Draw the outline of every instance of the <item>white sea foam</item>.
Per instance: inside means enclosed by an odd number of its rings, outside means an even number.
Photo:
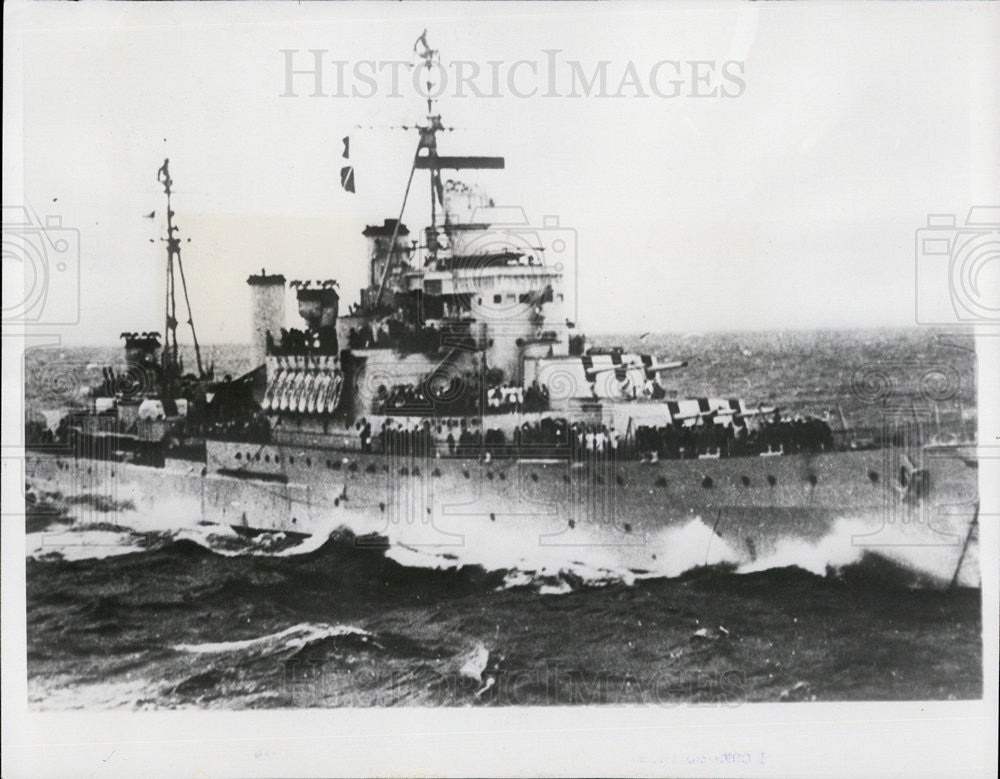
[[[770,569],[794,566],[823,576],[831,569],[838,569],[859,562],[867,552],[882,557],[940,584],[950,583],[959,564],[964,536],[961,527],[956,527],[953,532],[940,528],[914,524],[888,523],[857,517],[844,517],[835,522],[828,533],[816,540],[788,537],[781,540],[769,551],[752,561],[745,561],[738,569],[738,573],[751,573]],[[979,586],[978,545],[972,544],[967,552],[956,582],[964,586]]]
[[[739,562],[740,558],[734,550],[699,519],[695,518],[682,525],[664,528],[649,538],[646,543],[652,568],[640,572],[634,571],[623,564],[594,566],[575,560],[554,561],[550,558],[540,565],[533,566],[524,558],[506,574],[503,587],[510,588],[539,584],[538,594],[551,595],[564,594],[572,590],[575,583],[585,586],[602,586],[612,583],[621,583],[631,586],[638,579],[673,578],[700,566]],[[578,556],[579,550],[573,549],[573,557]]]
[[[677,577],[694,568],[707,565],[734,564],[742,575],[791,565],[818,575],[859,562],[867,550],[940,582],[948,582],[955,571],[964,536],[957,531],[951,535],[910,525],[884,526],[874,517],[846,517],[836,521],[827,533],[816,540],[790,535],[759,551],[757,558],[748,560],[747,550],[736,550],[696,516],[684,523],[665,527],[645,539],[644,572],[633,572],[615,549],[580,526],[572,531],[572,545],[542,542],[554,538],[544,535],[545,527],[482,518],[465,526],[456,546],[440,546],[441,540],[455,540],[430,525],[425,527],[427,545],[403,543],[387,528],[390,544],[385,556],[404,566],[452,571],[466,565],[507,572],[504,588],[538,584],[543,594],[559,594],[576,585],[597,586],[614,581],[630,583],[637,578]],[[100,515],[116,529],[98,524],[90,530],[86,524],[58,525],[26,536],[26,554],[36,558],[54,554],[68,560],[97,559],[155,548],[163,540],[190,540],[221,556],[293,556],[311,553],[328,541],[329,533],[344,525],[343,518],[289,546],[285,534],[271,532],[243,537],[227,524],[202,524],[188,500],[165,498],[152,509],[123,509]],[[974,543],[968,551],[957,581],[965,586],[978,586],[978,548]],[[371,526],[354,528],[356,532],[371,532]],[[150,532],[161,535],[151,540]]]
[[[825,575],[829,568],[839,568],[858,562],[863,555],[864,549],[853,542],[853,537],[860,532],[870,532],[872,526],[856,521],[842,520],[837,521],[829,533],[815,541],[794,537],[785,538],[779,541],[773,550],[752,561],[745,562],[739,566],[738,573],[752,573],[772,569],[794,566],[820,576]]]
[[[552,551],[531,557],[521,555],[509,561],[492,554],[482,558],[467,548],[461,556],[452,551],[441,553],[425,549],[416,549],[403,545],[394,545],[386,551],[385,556],[404,566],[444,570],[456,570],[466,565],[481,567],[486,571],[506,573],[499,589],[510,589],[524,586],[537,585],[539,594],[556,595],[571,592],[575,582],[585,586],[601,586],[614,582],[632,584],[636,577],[635,573],[621,566],[615,568],[590,566],[578,560],[570,560],[562,552]],[[573,549],[572,557],[579,556],[580,549]]]
[[[597,585],[615,581],[632,581],[634,576],[614,545],[582,525],[563,533],[554,523],[521,518],[494,521],[491,515],[463,517],[460,535],[453,535],[429,524],[416,530],[410,526],[403,527],[396,538],[393,528],[387,528],[389,546],[386,556],[402,565],[451,571],[466,566],[476,566],[490,572],[504,572],[508,575],[503,587],[521,586],[525,580],[551,585],[554,579]],[[422,530],[426,539],[415,537]]]
[[[284,546],[288,538],[284,532],[265,532],[252,535],[242,535],[229,525],[212,523],[183,528],[173,536],[175,540],[185,540],[193,542],[219,555],[228,557],[251,556],[285,557],[306,554],[314,551],[319,548],[326,542],[328,537],[320,533],[302,537],[296,545]]]
[[[426,568],[437,570],[456,570],[464,564],[456,557],[448,553],[435,553],[430,551],[417,549],[404,545],[394,545],[384,552],[386,557],[405,567]]]
[[[358,627],[347,625],[334,625],[311,623],[301,623],[281,631],[251,639],[227,642],[174,645],[174,650],[188,653],[211,654],[257,649],[277,648],[283,650],[294,650],[326,638],[341,636],[354,636],[371,639],[372,634]]]
[[[138,544],[136,536],[128,531],[114,531],[103,529],[88,530],[84,527],[66,527],[61,530],[56,526],[40,532],[26,534],[25,541],[26,556],[35,559],[56,555],[67,561],[77,561],[91,559],[100,559],[137,552],[145,551],[145,547]]]
[[[953,574],[960,554],[959,536],[908,526],[884,527],[874,518],[851,517],[837,520],[825,535],[812,539],[791,535],[777,540],[770,548],[763,548],[757,557],[749,559],[747,550],[737,550],[697,516],[683,524],[666,527],[647,538],[649,569],[637,573],[614,559],[612,547],[537,547],[532,555],[524,555],[523,539],[513,535],[506,545],[469,544],[445,555],[403,546],[391,546],[386,555],[403,565],[448,570],[468,564],[506,572],[502,589],[536,585],[540,594],[562,595],[577,586],[599,586],[614,582],[631,584],[637,579],[674,578],[700,566],[732,565],[740,575],[793,566],[820,576],[860,562],[866,553],[879,555],[934,582],[947,583]],[[977,546],[971,545],[957,581],[965,586],[978,586]]]
[[[572,585],[566,581],[562,581],[557,584],[545,584],[540,587],[538,591],[539,595],[563,595],[573,591]]]
[[[59,679],[53,681],[41,676],[28,675],[28,702],[31,708],[48,711],[65,711],[78,710],[91,711],[103,709],[140,708],[150,708],[164,686],[153,680],[142,678],[116,682],[104,681],[96,683],[66,684]]]
[[[470,652],[459,659],[464,662],[459,669],[460,675],[478,682],[482,682],[482,676],[488,665],[490,652],[482,642],[477,642]]]
[[[671,578],[679,576],[692,569],[701,566],[738,562],[740,557],[725,540],[716,535],[711,528],[698,517],[684,524],[665,528],[653,535],[648,541],[656,560],[650,559],[653,567],[651,575]]]

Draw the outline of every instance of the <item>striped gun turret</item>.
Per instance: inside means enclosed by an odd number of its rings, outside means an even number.
[[[606,399],[633,399],[648,395],[649,383],[655,381],[662,372],[684,367],[687,363],[682,361],[662,362],[652,355],[613,351],[605,353],[591,353],[576,357],[539,358],[526,360],[525,369],[526,384],[534,380],[548,389],[551,398],[557,400],[601,398]]]
[[[748,411],[744,402],[739,399],[699,398],[665,402],[670,415],[670,421],[676,424],[693,424],[700,419],[710,419],[722,424],[729,424],[735,415],[747,415]]]

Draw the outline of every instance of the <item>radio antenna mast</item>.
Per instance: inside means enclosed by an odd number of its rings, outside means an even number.
[[[505,165],[504,157],[454,156],[439,156],[437,149],[437,133],[453,129],[443,125],[440,114],[435,109],[436,98],[432,94],[431,72],[435,64],[440,62],[439,51],[430,47],[427,40],[427,32],[425,29],[414,44],[414,52],[420,62],[414,66],[426,70],[427,108],[426,123],[415,126],[419,139],[404,194],[399,218],[396,223],[389,245],[389,253],[381,277],[373,308],[377,307],[382,298],[396,249],[396,243],[414,174],[417,169],[429,171],[431,219],[430,231],[432,238],[429,249],[431,259],[437,259],[436,230],[438,219],[438,207],[444,208],[444,191],[441,178],[441,169],[503,169]]]
[[[167,202],[167,237],[162,239],[167,245],[166,286],[165,301],[165,336],[162,357],[165,384],[168,388],[180,374],[178,351],[176,310],[177,306],[174,268],[175,264],[180,276],[185,304],[188,316],[187,322],[191,329],[199,377],[205,378],[200,351],[194,324],[181,257],[180,240],[176,234],[180,230],[173,222],[174,213],[171,206],[171,194],[172,180],[169,173],[169,159],[166,159],[157,173],[157,180],[163,184]]]

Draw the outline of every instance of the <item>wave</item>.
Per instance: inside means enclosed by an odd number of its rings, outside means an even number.
[[[910,535],[904,526],[883,525],[873,534],[873,523],[853,516],[837,519],[827,534],[814,541],[793,537],[783,538],[768,552],[751,561],[740,563],[737,573],[747,574],[776,569],[795,567],[819,576],[842,577],[861,566],[867,569],[881,568],[898,580],[904,572],[911,586],[938,587],[949,585],[954,577],[956,584],[968,587],[979,587],[978,549],[974,548],[962,559],[961,540],[929,529],[922,535]]]
[[[338,625],[301,623],[278,632],[250,639],[237,641],[195,644],[180,644],[173,647],[174,651],[201,654],[215,654],[253,650],[299,650],[311,644],[331,638],[342,637],[349,637],[357,639],[362,643],[371,642],[376,646],[373,635],[367,631],[355,626],[338,624]]]
[[[861,532],[870,531],[870,525],[843,519],[836,522],[830,533],[815,541],[798,538],[786,538],[781,540],[772,551],[753,560],[739,565],[737,571],[744,574],[789,567],[796,567],[819,576],[826,575],[828,571],[840,569],[859,562],[865,550],[854,541]]]
[[[26,534],[25,539],[26,556],[30,559],[41,560],[52,558],[73,562],[88,560],[98,560],[110,557],[145,552],[149,548],[143,543],[144,537],[134,533],[126,528],[96,524],[89,526],[51,526],[46,530]]]
[[[299,561],[307,566],[302,570],[290,568],[285,573],[321,581],[356,576],[363,582],[375,576],[388,577],[401,588],[416,580],[437,590],[451,584],[466,592],[481,589],[532,589],[541,595],[563,595],[577,590],[618,584],[632,587],[637,581],[680,578],[694,571],[720,571],[745,576],[769,571],[795,568],[816,576],[855,580],[859,569],[867,576],[880,569],[894,581],[908,580],[909,586],[940,587],[950,581],[948,561],[959,553],[954,547],[869,548],[858,542],[870,525],[846,519],[836,522],[829,533],[818,539],[784,538],[768,551],[749,561],[697,518],[681,526],[664,529],[649,539],[654,565],[645,570],[589,565],[580,560],[522,559],[509,566],[485,567],[447,552],[443,553],[384,543],[385,539],[363,539],[343,530],[324,536],[288,536],[280,532],[245,535],[226,525],[206,525],[165,534],[157,532],[140,533],[127,528],[98,523],[77,526],[65,525],[26,535],[26,557],[41,563],[57,560],[75,564],[131,555],[162,555],[193,558],[217,556],[230,559]],[[979,587],[973,551],[956,581],[960,586]]]
[[[212,523],[186,528],[178,531],[174,537],[174,541],[190,541],[216,554],[224,556],[252,556],[285,557],[308,554],[316,551],[325,545],[331,537],[320,534],[306,535],[271,532],[250,534],[239,532],[231,526]]]
[[[791,535],[778,539],[767,549],[737,549],[698,516],[660,530],[646,538],[646,564],[642,570],[626,566],[611,547],[601,545],[599,538],[571,547],[527,544],[523,532],[508,533],[491,523],[483,533],[469,532],[460,546],[441,548],[412,546],[376,536],[356,536],[345,528],[310,535],[278,532],[247,532],[226,525],[184,520],[180,505],[158,504],[154,517],[123,504],[112,514],[99,514],[115,521],[78,522],[65,513],[71,502],[57,493],[37,496],[31,521],[44,528],[26,534],[26,555],[37,560],[61,559],[72,562],[154,552],[188,543],[221,557],[300,558],[328,554],[336,547],[338,556],[355,553],[370,557],[372,552],[404,569],[418,569],[461,576],[468,583],[496,579],[502,589],[532,587],[544,595],[561,595],[576,589],[618,583],[632,586],[636,580],[679,577],[692,570],[722,566],[743,575],[794,566],[818,576],[837,575],[847,568],[880,557],[911,573],[920,586],[940,586],[951,581],[961,548],[943,537],[927,537],[925,546],[914,545],[911,538],[893,538],[885,527],[872,545],[872,519],[846,517],[836,521],[822,537],[812,539]],[[978,549],[972,547],[956,580],[963,586],[978,587]],[[577,541],[587,541],[586,535],[577,535]]]
[[[695,518],[680,526],[665,528],[654,535],[649,541],[652,548],[653,570],[646,574],[644,578],[658,577],[675,578],[691,570],[704,567],[738,563],[742,557],[723,539],[719,537],[710,527],[699,518]]]
[[[167,498],[158,502],[154,510],[144,509],[141,514],[130,501],[115,501],[99,496],[65,496],[58,492],[44,492],[32,489],[29,494],[26,516],[26,556],[33,559],[55,558],[71,561],[95,560],[118,555],[156,551],[172,543],[189,542],[221,556],[255,555],[280,557],[307,554],[315,551],[327,543],[329,537],[323,534],[241,533],[229,525],[205,522],[190,514],[190,506],[185,502]]]

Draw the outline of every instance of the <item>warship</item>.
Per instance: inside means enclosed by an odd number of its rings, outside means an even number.
[[[132,524],[159,527],[193,521],[225,525],[243,532],[322,537],[346,528],[362,543],[386,545],[417,560],[537,570],[570,566],[655,576],[680,546],[697,547],[695,557],[749,568],[781,563],[781,549],[847,536],[849,545],[898,560],[938,583],[978,584],[978,474],[970,447],[935,444],[923,429],[894,429],[870,435],[731,397],[677,398],[669,380],[687,361],[615,348],[594,349],[567,318],[566,243],[555,220],[533,229],[516,210],[499,209],[477,189],[443,176],[445,170],[503,170],[504,157],[439,155],[438,137],[446,129],[433,99],[428,98],[399,215],[363,229],[368,243],[367,280],[357,304],[342,312],[336,280],[290,281],[276,268],[246,278],[252,310],[254,369],[241,376],[219,380],[203,365],[184,280],[167,161],[157,174],[167,196],[167,264],[164,333],[124,332],[126,370],[104,369],[104,379],[50,427],[28,424],[26,476],[31,489],[72,496],[78,509],[129,507]],[[430,176],[430,224],[414,236],[403,219],[416,172]],[[177,342],[177,276],[191,327],[198,372],[184,373]],[[420,38],[417,67],[431,68],[438,54]],[[285,304],[294,299],[301,322],[289,327]],[[353,168],[342,169],[343,188],[353,191]]]

